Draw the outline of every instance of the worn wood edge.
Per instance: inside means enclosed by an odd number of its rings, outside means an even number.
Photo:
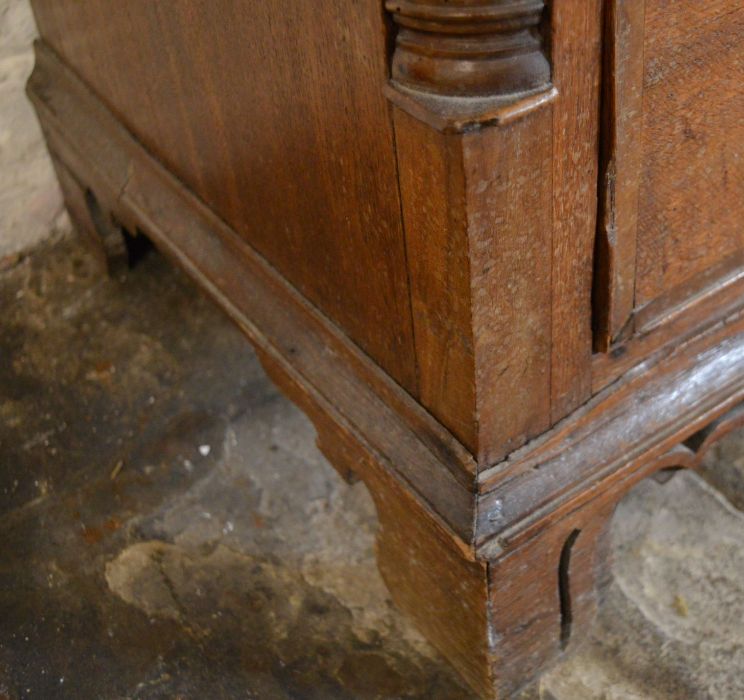
[[[714,421],[744,400],[744,388],[725,401],[706,411],[696,420],[684,424],[688,427],[667,437],[654,449],[600,475],[598,480],[570,490],[557,502],[552,502],[536,510],[524,520],[480,543],[476,548],[477,556],[484,559],[493,559],[527,541],[537,537],[557,521],[603,497],[621,499],[635,484],[662,468],[672,467],[695,468],[685,448],[674,448],[675,443],[686,439],[686,435],[693,434],[708,422]],[[675,450],[673,459],[669,453],[671,449]],[[666,449],[669,444],[673,446]]]
[[[288,397],[306,413],[316,428],[319,448],[335,468],[343,467],[360,478],[373,489],[374,483],[384,479],[390,483],[390,487],[408,494],[411,501],[416,501],[415,491],[399,474],[389,457],[374,446],[338,411],[329,400],[305,381],[304,377],[270,345],[260,344],[251,338],[257,331],[237,309],[233,314],[228,300],[225,310],[254,345],[259,361],[269,377]],[[353,465],[333,458],[321,424],[321,420],[328,420],[336,431],[352,440],[357,451],[363,454],[376,473],[371,477],[361,465],[361,460],[356,460]],[[417,505],[423,512],[437,539],[448,546],[454,547],[465,561],[475,562],[474,549],[459,536],[454,535],[448,523],[426,503],[419,501]],[[221,297],[219,290],[209,288],[208,294]],[[372,498],[379,504],[381,495],[375,491]]]
[[[485,493],[520,471],[549,461],[562,452],[566,444],[575,444],[590,435],[601,422],[592,420],[593,416],[610,416],[608,408],[632,401],[635,393],[643,392],[647,394],[651,386],[658,385],[664,378],[695,367],[695,357],[705,352],[714,350],[720,342],[744,329],[744,310],[729,315],[704,332],[680,343],[663,356],[654,356],[635,366],[610,386],[591,398],[587,403],[559,422],[549,430],[514,452],[501,462],[482,472],[479,477],[479,493]],[[675,360],[679,363],[679,367],[670,367]]]
[[[553,81],[560,93],[553,108],[554,129],[553,188],[553,233],[551,355],[551,425],[583,404],[591,395],[591,362],[593,335],[591,323],[594,252],[597,232],[598,170],[604,0],[568,0],[551,6],[551,34]]]
[[[490,126],[504,127],[552,103],[558,97],[558,90],[552,85],[534,92],[509,96],[499,96],[487,98],[450,97],[431,94],[410,89],[391,81],[384,89],[384,94],[395,105],[415,118],[427,124],[438,131],[449,133],[460,133]]]
[[[601,405],[613,400],[611,391],[592,406],[596,419],[586,415],[573,420],[575,432],[565,426],[559,426],[543,439],[542,454],[539,448],[523,454],[521,463],[515,463],[501,481],[492,472],[478,499],[477,550],[480,557],[492,558],[541,532],[564,513],[574,510],[611,488],[614,482],[630,478],[676,444],[684,441],[744,399],[744,319],[740,315],[727,324],[720,324],[718,332],[684,349],[684,366],[668,373],[659,373],[629,388],[619,405],[613,408]],[[539,471],[542,484],[551,484],[546,490],[529,491],[530,505],[504,515],[501,522],[492,515],[504,513],[509,498],[519,501],[520,491],[524,497],[526,482],[519,483],[520,478],[529,471]],[[631,448],[624,441],[623,426],[632,419],[638,424],[648,425],[647,431],[633,439]],[[659,415],[658,401],[667,399],[671,410],[663,420],[653,419]],[[686,402],[678,398],[686,391],[689,398]],[[593,465],[588,469],[581,467],[582,461]],[[582,417],[587,426],[581,430]]]
[[[689,435],[665,449],[660,448],[630,468],[625,469],[615,478],[596,483],[581,497],[566,503],[565,507],[555,513],[549,524],[552,529],[581,511],[594,511],[598,514],[606,511],[609,504],[611,512],[631,489],[644,479],[670,469],[674,470],[681,469],[696,470],[700,468],[710,450],[715,444],[735,430],[744,427],[744,392],[700,416],[685,432]],[[540,536],[543,531],[541,526],[516,532],[513,538],[499,542],[491,541],[478,553],[490,559],[504,551],[518,547]]]
[[[625,342],[617,343],[610,348],[608,353],[596,354],[592,360],[592,390],[595,395],[638,364],[663,354],[671,347],[688,340],[704,332],[744,306],[744,256],[736,256],[722,265],[729,268],[722,277],[715,278],[719,268],[714,269],[713,280],[707,279],[710,275],[703,275],[699,281],[680,290],[673,290],[645,308],[637,316],[637,334]]]
[[[278,315],[291,318],[298,337],[310,337],[324,348],[325,359],[318,365],[318,355],[299,369],[304,381],[355,428],[390,466],[396,476],[409,484],[424,508],[468,553],[472,539],[472,511],[474,463],[471,456],[442,426],[335,329],[329,321],[305,300],[267,263],[161,165],[157,163],[82,82],[43,42],[36,42],[36,65],[27,85],[27,93],[34,104],[56,155],[72,170],[84,166],[94,173],[93,185],[106,185],[114,205],[125,210],[122,220],[133,219],[209,291],[262,351],[276,353],[284,369],[297,368],[299,357],[287,357],[287,349],[298,344],[291,339],[271,337],[271,331],[259,327],[220,290],[222,280],[211,280],[203,269],[204,263],[183,254],[173,238],[179,226],[162,231],[158,222],[163,212],[180,217],[178,223],[183,229],[207,231],[215,236],[211,241],[252,269],[248,276],[242,268],[234,272],[245,280],[260,280],[268,299],[280,297]],[[344,397],[323,384],[322,374],[326,370],[345,382],[350,392]],[[377,412],[372,420],[360,420],[358,406],[361,397]],[[164,198],[154,209],[148,198]],[[115,166],[106,170],[107,159]]]
[[[671,290],[635,312],[636,318],[635,326],[637,334],[644,335],[666,324],[670,323],[681,316],[693,314],[696,307],[705,304],[712,311],[718,304],[718,297],[732,295],[744,300],[744,250],[709,269],[689,283],[685,283],[681,288]]]
[[[744,425],[744,404],[739,404],[704,427],[683,443],[679,443],[643,462],[638,469],[627,471],[585,499],[555,514],[546,530],[526,534],[505,551],[493,552],[494,558],[489,559],[490,604],[499,610],[492,631],[504,656],[495,671],[497,687],[501,683],[507,696],[524,685],[525,681],[572,652],[588,637],[592,622],[602,602],[602,593],[611,580],[610,530],[617,504],[644,478],[669,478],[672,471],[698,468],[711,446],[731,431]],[[568,619],[564,615],[564,592],[568,593]],[[557,582],[549,573],[560,571]]]
[[[602,126],[603,130],[600,174],[599,221],[597,240],[593,297],[595,330],[594,345],[597,352],[607,352],[614,341],[632,333],[636,266],[636,246],[640,161],[642,156],[641,125],[643,94],[645,0],[610,0],[605,9],[605,59],[603,67]]]

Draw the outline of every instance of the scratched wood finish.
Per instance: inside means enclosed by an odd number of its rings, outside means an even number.
[[[686,345],[657,372],[637,373],[608,395],[526,448],[513,460],[482,475],[477,503],[465,485],[474,474],[464,463],[457,479],[451,470],[458,448],[411,406],[399,406],[395,416],[388,406],[408,400],[344,339],[136,142],[55,57],[41,48],[29,87],[53,155],[61,165],[73,210],[84,217],[84,183],[95,183],[97,196],[119,220],[140,226],[208,290],[250,337],[269,375],[311,417],[317,429],[319,446],[344,477],[355,472],[370,489],[379,514],[378,560],[394,600],[483,697],[509,697],[549,663],[570,650],[588,629],[608,567],[606,530],[615,505],[638,480],[662,468],[695,467],[714,441],[744,421],[744,409],[735,407],[744,397],[744,320],[733,321]],[[499,517],[510,514],[511,503],[492,500],[507,477],[536,471],[551,474],[539,483],[559,485],[552,494],[553,507],[533,509],[525,521],[495,532]],[[586,467],[584,475],[591,487],[568,493],[565,486]],[[517,484],[510,492],[516,503],[525,503]],[[236,274],[232,265],[241,265],[249,274]],[[606,468],[613,457],[618,467]]]
[[[705,423],[693,434],[690,427],[678,437],[680,441],[653,456],[648,455],[639,468],[630,470],[595,492],[583,502],[563,511],[556,511],[539,537],[523,537],[501,556],[494,559],[489,569],[489,599],[493,633],[502,641],[493,650],[494,683],[506,698],[520,689],[537,668],[553,661],[576,647],[585,637],[602,597],[602,592],[611,579],[610,565],[609,528],[617,503],[642,479],[682,468],[697,470],[712,446],[729,433],[744,426],[744,405],[739,404]]]
[[[744,316],[740,312],[725,325],[713,328],[708,333],[680,345],[675,351],[644,372],[629,372],[618,384],[599,394],[583,408],[502,463],[480,475],[477,536],[486,552],[493,553],[524,539],[538,535],[556,516],[592,499],[598,491],[635,474],[660,454],[744,399]]]
[[[380,522],[378,553],[379,565],[396,601],[473,686],[485,695],[491,688],[487,656],[487,564],[475,560],[472,544],[472,495],[464,475],[473,475],[465,453],[424,413],[376,369],[238,239],[171,175],[162,169],[52,54],[39,46],[36,67],[29,86],[51,150],[60,167],[71,210],[87,229],[93,229],[84,205],[85,183],[95,182],[97,198],[121,221],[136,222],[214,297],[249,337],[270,377],[312,418],[318,432],[318,445],[345,479],[353,472],[366,483],[374,498]],[[397,402],[397,411],[411,411],[408,428],[397,419],[390,420]],[[461,459],[456,476],[451,469]],[[441,460],[439,468],[426,463]]]
[[[157,158],[281,271],[297,288],[339,324],[384,369],[415,395],[415,372],[405,256],[389,109],[381,90],[387,79],[385,26],[378,2],[313,1],[244,3],[225,0],[191,0],[182,4],[133,0],[125,2],[39,0],[33,4],[39,28],[46,41],[72,66]]]
[[[551,261],[551,229],[552,107],[537,110],[506,129],[491,129],[463,136],[463,164],[468,184],[465,194],[470,243],[473,328],[475,354],[476,421],[481,433],[477,453],[479,463],[488,464],[497,461],[531,437],[539,434],[550,425],[550,312],[551,290],[549,285],[538,281],[550,279]]]
[[[420,353],[419,374],[422,402],[470,448],[480,464],[494,461],[550,425],[550,287],[535,281],[550,278],[551,212],[550,208],[551,118],[550,105],[506,127],[487,128],[471,134],[442,133],[396,108],[395,119],[406,239],[409,254],[416,343]]]

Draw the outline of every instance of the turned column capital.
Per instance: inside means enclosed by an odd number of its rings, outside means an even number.
[[[457,97],[484,97],[505,95],[535,90],[548,85],[550,81],[550,66],[544,51],[544,42],[541,28],[545,6],[544,0],[386,0],[385,6],[398,28],[390,73],[393,82],[409,89],[437,95]]]

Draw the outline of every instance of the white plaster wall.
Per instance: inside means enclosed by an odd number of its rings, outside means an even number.
[[[28,0],[0,0],[0,269],[49,235],[63,208],[61,197],[34,113],[24,93],[25,82],[33,67],[32,43],[37,33]]]

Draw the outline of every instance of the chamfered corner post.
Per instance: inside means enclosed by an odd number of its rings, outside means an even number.
[[[459,438],[481,464],[492,464],[549,427],[551,419],[551,288],[543,282],[550,279],[552,262],[553,104],[556,97],[547,50],[548,13],[543,0],[445,2],[441,0],[389,0],[386,4],[395,32],[386,94],[392,103],[404,230],[406,242],[421,403]],[[494,400],[509,395],[509,402]]]

